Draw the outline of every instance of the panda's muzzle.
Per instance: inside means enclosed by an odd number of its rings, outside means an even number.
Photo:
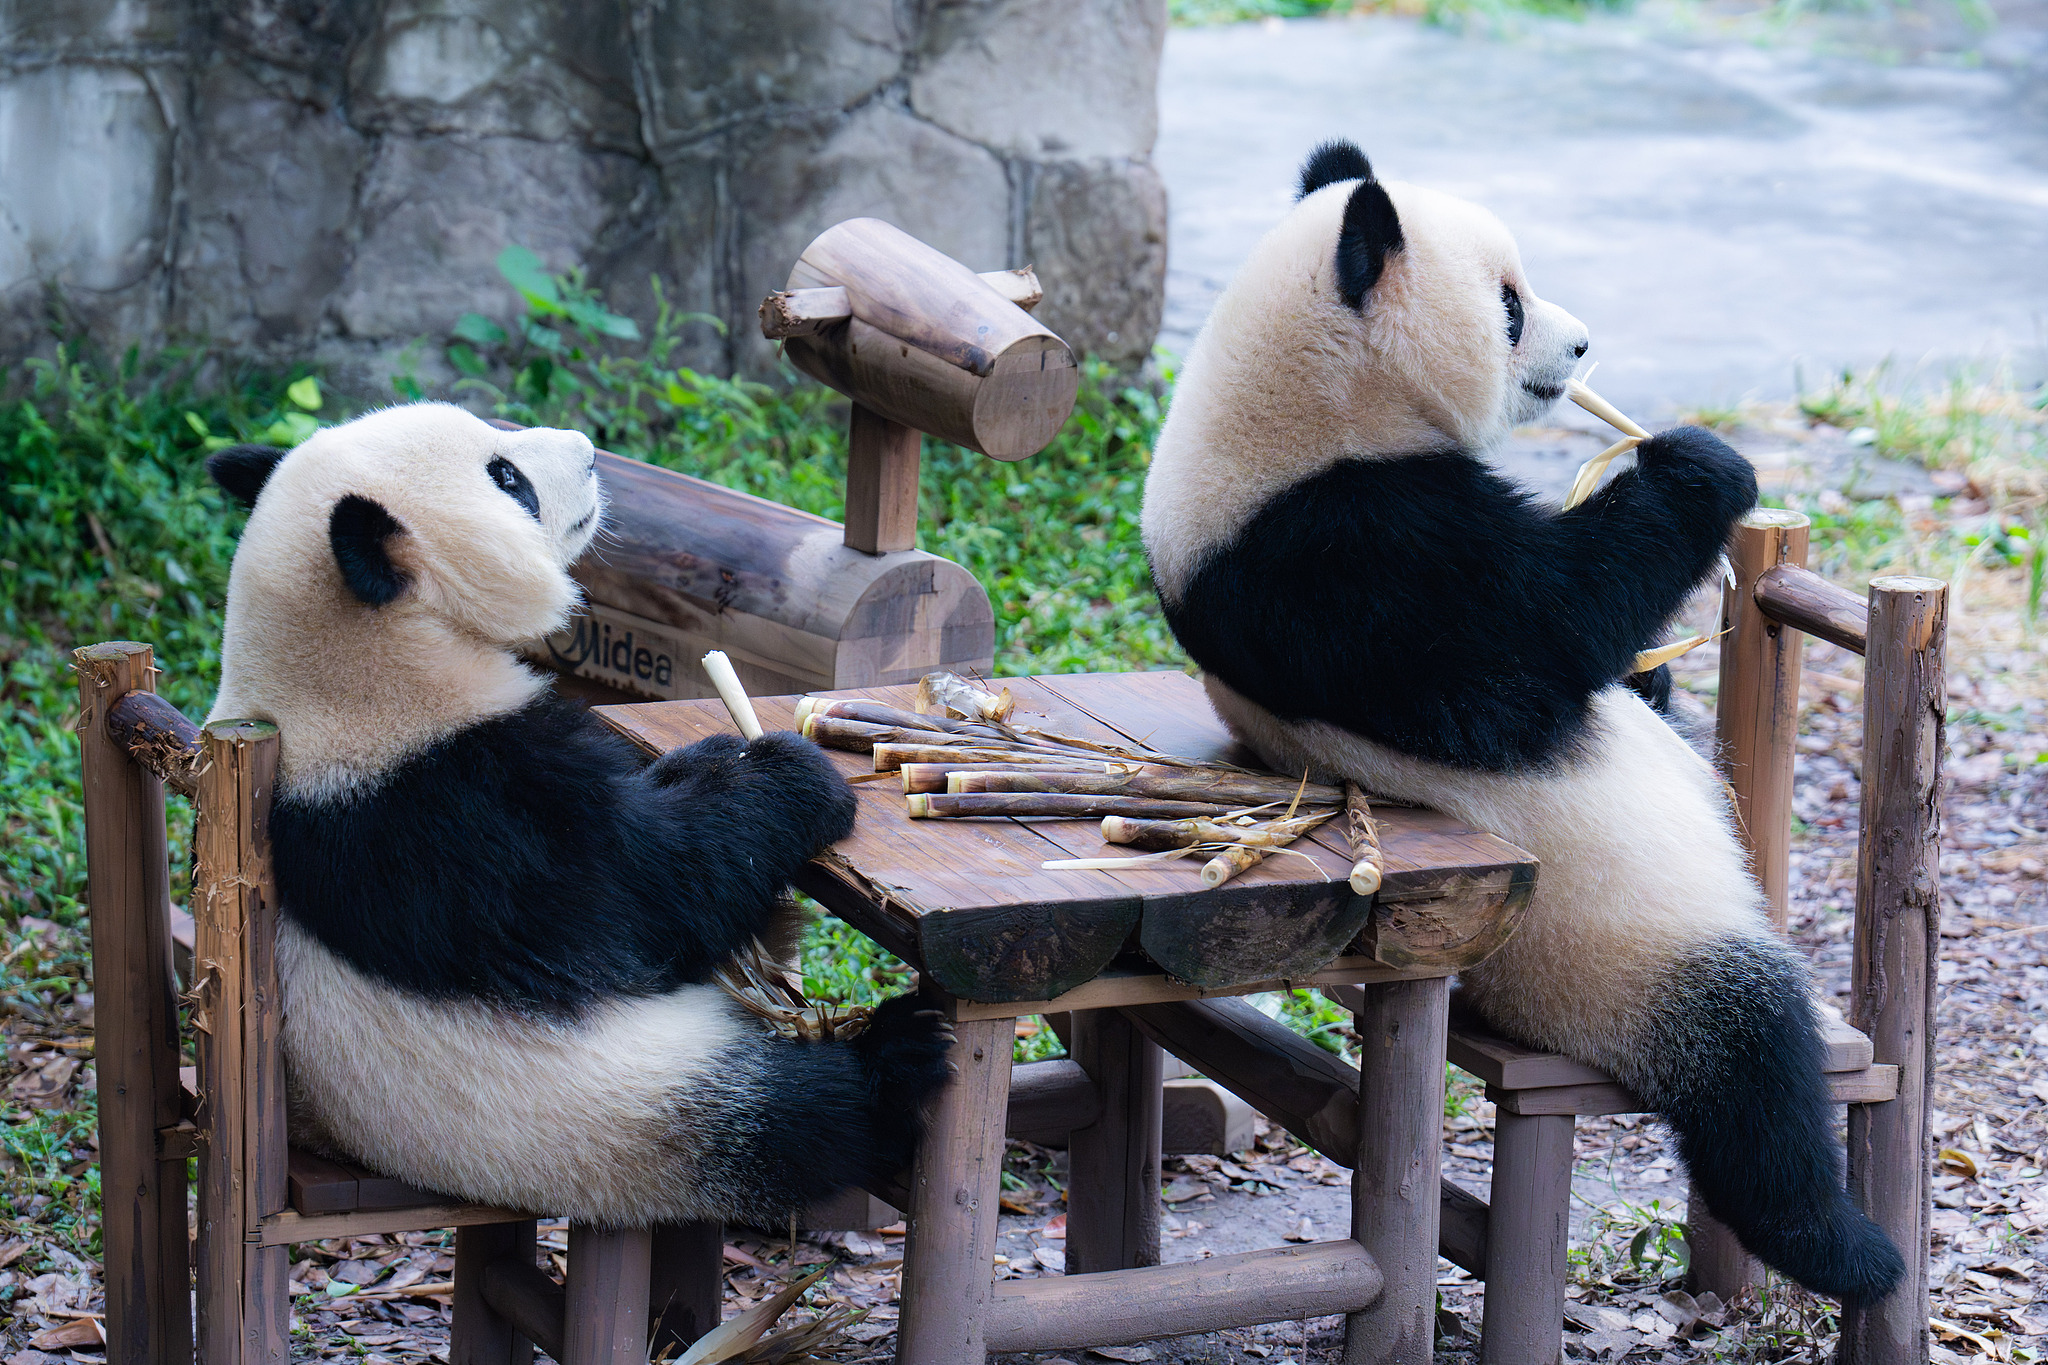
[[[1565,389],[1563,385],[1542,385],[1525,381],[1522,385],[1525,391],[1547,403],[1552,402],[1563,396]]]

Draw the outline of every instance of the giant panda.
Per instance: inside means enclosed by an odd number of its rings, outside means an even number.
[[[1674,1130],[1695,1191],[1753,1254],[1816,1291],[1855,1301],[1882,1298],[1904,1273],[1900,1252],[1846,1197],[1809,967],[1770,927],[1715,772],[1622,678],[1717,561],[1734,523],[1757,499],[1753,468],[1710,432],[1686,426],[1654,436],[1599,493],[1569,513],[1545,506],[1487,464],[1487,451],[1559,399],[1589,341],[1584,325],[1532,293],[1512,237],[1486,210],[1426,188],[1378,181],[1357,146],[1335,141],[1316,149],[1301,172],[1296,206],[1254,249],[1190,349],[1147,475],[1141,527],[1166,615],[1227,726],[1277,771],[1356,780],[1365,790],[1443,810],[1532,851],[1541,862],[1531,907],[1507,945],[1461,977],[1459,999],[1504,1035],[1607,1069],[1648,1102]]]
[[[211,715],[273,721],[281,748],[270,827],[281,908],[277,946],[293,1139],[440,1193],[618,1227],[715,1217],[773,1227],[811,1201],[901,1170],[919,1137],[921,1107],[948,1075],[949,1025],[905,996],[884,1003],[853,1039],[803,1043],[775,1035],[711,980],[750,941],[788,933],[784,888],[804,859],[852,830],[853,794],[815,747],[791,733],[708,738],[643,767],[630,745],[520,662],[518,647],[560,627],[578,597],[567,569],[597,534],[604,508],[590,440],[567,430],[502,431],[450,404],[385,409],[318,433],[289,452],[245,445],[209,457],[213,479],[252,508],[230,570],[219,692]]]

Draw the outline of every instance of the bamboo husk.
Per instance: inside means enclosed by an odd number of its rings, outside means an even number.
[[[1572,379],[1567,382],[1567,394],[1574,403],[1623,433],[1625,437],[1585,463],[1578,472],[1564,504],[1566,511],[1575,508],[1591,496],[1601,476],[1614,459],[1636,448],[1650,437],[1650,433],[1593,391],[1582,380]]]
[[[1379,843],[1377,825],[1371,814],[1369,801],[1362,789],[1355,783],[1346,782],[1345,787],[1348,843],[1355,862],[1348,880],[1355,895],[1374,895],[1384,881],[1384,855]]]
[[[1104,841],[1151,851],[1188,848],[1202,843],[1239,844],[1272,847],[1284,846],[1328,819],[1333,812],[1322,812],[1288,820],[1241,826],[1202,818],[1171,819],[1138,818],[1123,814],[1106,816],[1101,824]]]
[[[713,650],[702,657],[701,664],[740,732],[749,741],[759,738],[764,732],[755,710],[727,656],[721,651]]]
[[[1079,762],[1089,761],[1086,757],[1055,752],[979,746],[956,746],[907,740],[902,742],[878,742],[873,749],[875,772],[894,772],[906,764],[949,765],[956,770],[970,765],[1031,766],[1070,770]]]
[[[951,672],[936,671],[923,676],[918,683],[914,707],[921,714],[950,716],[965,720],[1005,721],[1014,709],[1014,700],[1006,687],[999,696]]]
[[[1228,814],[1233,807],[1222,804],[1125,796],[1054,793],[974,793],[968,794],[922,793],[905,796],[909,814],[912,819],[957,817],[1018,816],[1052,816],[1068,818],[1115,815],[1144,819],[1212,818]]]
[[[1018,773],[1022,771],[1012,760],[986,763],[904,763],[898,768],[905,793],[953,792],[952,779],[959,776],[992,773]],[[1055,763],[1032,766],[1031,772],[1098,774],[1109,765],[1077,758],[1071,767],[1064,768]]]
[[[858,1036],[866,1027],[873,1010],[866,1006],[813,1005],[789,979],[785,967],[773,960],[757,939],[714,972],[714,982],[740,1005],[784,1037],[801,1041],[846,1041]]]
[[[1578,471],[1563,505],[1567,511],[1585,502],[1596,490],[1599,480],[1613,460],[1638,448],[1642,441],[1633,437],[1625,437],[1583,464]]]
[[[1238,806],[1288,799],[1299,792],[1308,804],[1338,804],[1343,797],[1335,787],[1303,786],[1280,779],[1255,779],[1226,773],[1208,774],[1186,770],[1155,773],[1137,772],[1082,773],[994,771],[958,774],[958,781],[947,788],[951,792],[1060,792],[1114,795],[1130,795],[1219,802]]]
[[[692,1344],[673,1365],[714,1365],[728,1361],[755,1362],[764,1365],[794,1360],[800,1351],[809,1353],[825,1346],[827,1338],[844,1330],[859,1314],[836,1304],[815,1320],[764,1339],[764,1334],[831,1266],[822,1266],[809,1275],[790,1284],[762,1302],[722,1322]]]
[[[1700,635],[1688,639],[1637,653],[1630,672],[1635,673],[1646,672],[1679,658],[1707,642],[1710,636]]]

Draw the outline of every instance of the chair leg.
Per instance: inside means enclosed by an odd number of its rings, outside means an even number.
[[[1528,1365],[1559,1360],[1562,1348],[1562,1314],[1565,1301],[1574,1119],[1563,1115],[1524,1116],[1503,1111],[1497,1114],[1488,1231],[1481,1358],[1485,1365]]]
[[[985,1314],[992,1292],[1014,1020],[1000,1019],[958,1023],[952,1059],[958,1071],[939,1095],[914,1166],[899,1325],[898,1365],[980,1365],[985,1358]]]
[[[723,1262],[723,1224],[714,1220],[662,1225],[654,1228],[649,1298],[650,1355],[676,1357],[722,1320]]]
[[[1068,1273],[1092,1273],[1159,1264],[1160,1258],[1160,1180],[1163,1097],[1161,1048],[1116,1010],[1094,1010],[1073,1016],[1073,1057],[1092,1078],[1101,1096],[1100,1116],[1094,1124],[1071,1132],[1066,1253]]]
[[[609,1230],[574,1222],[570,1224],[564,1341],[565,1358],[559,1365],[644,1365],[648,1358],[648,1313],[652,1236],[650,1229]]]
[[[1430,1365],[1434,1341],[1448,984],[1445,977],[1367,984],[1356,1018],[1361,1051],[1357,1157],[1352,1194],[1352,1235],[1376,1261],[1384,1277],[1385,1290],[1376,1306],[1347,1316],[1344,1365]]]
[[[490,1307],[482,1294],[485,1269],[494,1261],[523,1256],[526,1264],[533,1265],[536,1253],[536,1223],[528,1222],[465,1226],[457,1229],[453,1281],[450,1365],[532,1365],[533,1345],[509,1321]]]

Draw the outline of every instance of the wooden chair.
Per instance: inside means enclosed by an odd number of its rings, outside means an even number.
[[[571,1225],[566,1288],[537,1268],[534,1213],[464,1203],[289,1148],[286,1137],[279,992],[274,963],[276,904],[266,829],[278,748],[274,726],[227,721],[199,729],[155,694],[149,646],[112,642],[77,650],[95,984],[108,1354],[117,1365],[188,1365],[194,1358],[193,1275],[196,1270],[198,1360],[205,1365],[286,1365],[290,1358],[288,1252],[293,1243],[380,1233],[457,1228],[453,1293],[455,1365],[527,1365],[534,1344],[565,1365],[631,1365],[648,1359],[650,1341],[685,1344],[719,1321],[721,1230],[715,1223],[620,1231]],[[192,989],[186,994],[197,1061],[195,1085],[182,1083],[164,807],[165,786],[191,797],[196,812]],[[186,1161],[198,1160],[197,1239],[188,1232]]]
[[[1866,658],[1863,778],[1850,1021],[1830,1021],[1828,1075],[1837,1102],[1848,1104],[1850,1189],[1906,1256],[1908,1278],[1886,1302],[1845,1311],[1841,1359],[1854,1365],[1908,1365],[1928,1358],[1927,1260],[1932,1173],[1928,1158],[1939,900],[1939,779],[1943,743],[1946,584],[1925,578],[1877,578],[1866,603],[1805,569],[1809,520],[1796,512],[1758,511],[1744,520],[1730,549],[1736,581],[1724,591],[1717,737],[1747,844],[1779,928],[1786,924],[1793,764],[1804,634],[1814,634]],[[1599,1070],[1453,1025],[1448,1059],[1484,1081],[1497,1110],[1491,1206],[1444,1181],[1441,1253],[1486,1282],[1482,1359],[1492,1365],[1556,1359],[1561,1348],[1574,1116],[1643,1112],[1641,1102]],[[1690,1213],[1694,1289],[1728,1298],[1760,1277],[1760,1267],[1701,1206]]]

